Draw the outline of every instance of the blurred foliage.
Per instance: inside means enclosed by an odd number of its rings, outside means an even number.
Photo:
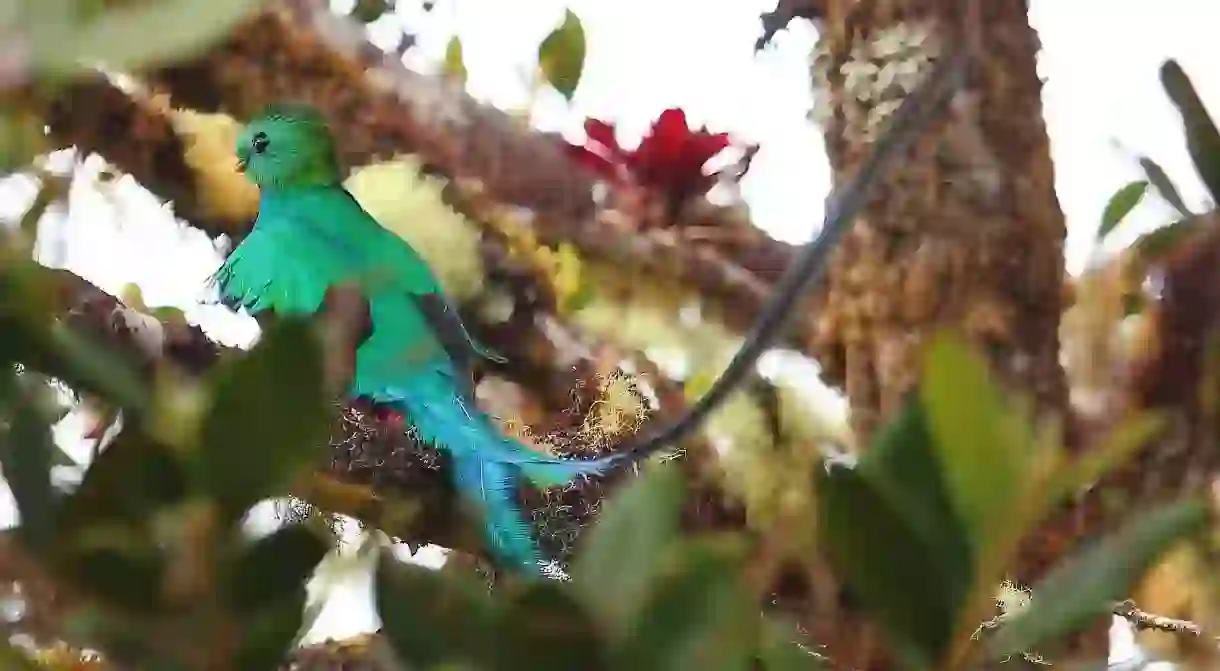
[[[303,521],[253,540],[239,526],[253,504],[284,493],[325,459],[332,398],[343,385],[330,361],[346,343],[327,337],[332,321],[277,319],[247,355],[221,362],[203,379],[188,378],[167,364],[144,376],[122,352],[67,325],[51,274],[30,260],[33,240],[27,227],[4,232],[0,263],[0,464],[22,519],[12,538],[70,597],[60,636],[75,649],[96,649],[122,669],[274,670],[311,620],[305,585],[335,542],[330,532]],[[765,467],[784,470],[781,491],[798,502],[763,520],[800,518],[784,526],[807,565],[824,555],[866,615],[881,627],[905,668],[953,670],[1033,652],[1104,617],[1167,549],[1208,529],[1213,512],[1193,495],[1149,508],[1114,533],[1066,559],[1027,594],[1007,581],[1020,544],[1053,509],[1122,465],[1164,428],[1161,416],[1131,411],[1096,443],[1068,451],[1060,428],[1029,416],[1024,399],[1000,390],[980,352],[948,332],[928,347],[921,385],[853,466],[810,458],[813,428],[789,431],[787,441],[767,439],[756,452],[788,450]],[[678,521],[688,485],[673,464],[647,464],[641,477],[616,492],[570,564],[570,580],[502,580],[489,588],[462,570],[434,571],[402,563],[384,549],[376,560],[375,602],[399,668],[556,669],[815,669],[825,661],[801,645],[798,630],[760,606],[767,598],[751,572],[763,559],[757,533],[685,535]],[[242,0],[124,2],[86,13],[98,3],[22,3],[19,24],[31,73],[55,78],[79,72],[82,58],[128,69],[189,50],[217,37],[256,5]],[[714,180],[701,169],[728,141],[725,135],[690,130],[680,110],[670,110],[634,153],[606,143],[614,154],[600,169],[682,198],[705,192]],[[407,160],[353,174],[350,186],[386,227],[428,250],[417,215],[450,237],[470,224],[435,198],[439,188]],[[78,486],[59,486],[50,477],[58,458],[50,430],[60,413],[44,400],[52,380],[121,413],[123,428],[92,462]],[[1180,68],[1166,66],[1164,83],[1183,116],[1195,165],[1215,196],[1220,139]],[[579,83],[586,51],[581,23],[571,11],[539,48],[539,65],[555,88],[570,99]],[[477,292],[483,280],[472,233],[463,232],[424,254],[456,263],[444,280],[456,292]],[[606,307],[578,290],[589,272],[562,246],[548,260],[568,300],[563,309],[590,317]],[[1103,217],[1102,235],[1112,231],[1152,185],[1185,215],[1181,199],[1160,170],[1120,192]],[[250,194],[217,181],[200,185],[227,200],[226,213],[249,211]],[[233,123],[183,112],[174,117],[183,134],[209,124],[231,135]],[[189,143],[187,161],[219,170],[224,152]],[[29,145],[4,143],[6,165],[24,165],[33,154]],[[0,645],[6,668],[38,668],[21,650]],[[373,184],[389,174],[401,190],[417,189],[418,202]],[[362,2],[356,7],[365,21],[381,16],[388,2]],[[36,222],[50,202],[39,198],[26,219]],[[28,108],[5,117],[30,127]],[[612,126],[593,124],[593,135],[613,136]],[[661,179],[656,165],[683,179]],[[49,13],[69,7],[73,21]]]
[[[566,9],[562,23],[551,32],[540,44],[538,51],[539,66],[547,81],[567,100],[571,100],[579,84],[584,66],[586,51],[585,31],[579,17],[569,9]]]
[[[302,627],[306,582],[333,542],[307,523],[292,524],[252,542],[236,526],[250,505],[285,490],[294,475],[316,463],[325,444],[326,391],[320,340],[306,321],[278,320],[247,356],[222,364],[194,394],[201,407],[193,412],[176,404],[124,404],[125,428],[89,468],[81,485],[68,493],[51,486],[49,420],[32,398],[34,370],[89,381],[107,355],[25,335],[54,326],[53,311],[38,297],[39,267],[21,258],[3,265],[3,357],[9,368],[0,393],[6,425],[0,456],[23,518],[18,535],[28,551],[81,597],[64,637],[132,668],[274,669]],[[1176,540],[1204,529],[1209,511],[1193,499],[1152,511],[1098,547],[1071,560],[1035,588],[1031,604],[983,648],[971,636],[987,617],[1018,540],[1055,502],[1087,485],[1128,456],[1158,425],[1145,417],[1133,421],[1110,439],[1109,448],[1069,459],[1050,432],[1037,432],[989,380],[985,363],[966,344],[946,335],[930,349],[922,391],[855,467],[812,468],[806,476],[817,481],[816,524],[820,546],[913,668],[958,668],[985,653],[1007,656],[1083,625],[1122,596],[1146,566]],[[504,582],[490,592],[467,573],[403,565],[387,553],[377,562],[377,606],[396,656],[412,669],[462,663],[471,668],[759,668],[814,668],[815,656],[775,652],[775,622],[762,618],[745,578],[751,544],[745,536],[686,536],[677,531],[684,486],[674,466],[658,465],[613,498],[578,553],[568,581]],[[158,389],[120,395],[103,382],[95,391],[109,399],[177,396],[172,378],[156,377]],[[173,413],[180,429],[168,434],[150,429],[167,424],[162,413]]]
[[[1143,235],[1131,245],[1137,259],[1137,270],[1143,270],[1161,261],[1189,235],[1198,232],[1212,221],[1204,213],[1194,212],[1187,206],[1173,180],[1155,159],[1139,155],[1138,160],[1147,178],[1126,184],[1112,195],[1103,213],[1098,238],[1105,239],[1138,204],[1149,187],[1175,210],[1182,218]],[[1169,58],[1160,69],[1161,81],[1167,96],[1181,117],[1188,153],[1197,174],[1207,190],[1211,208],[1220,202],[1220,133],[1187,74],[1175,60]]]
[[[94,64],[102,63],[116,71],[128,71],[188,55],[223,37],[243,19],[259,8],[261,2],[248,0],[159,0],[155,2],[99,2],[95,0],[23,0],[7,3],[15,19],[10,28],[23,53],[21,58],[34,76],[55,78],[78,75],[92,70]]]

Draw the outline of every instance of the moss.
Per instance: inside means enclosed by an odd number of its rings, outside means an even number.
[[[481,233],[476,225],[447,205],[442,198],[445,179],[421,174],[419,160],[411,156],[402,156],[391,161],[373,164],[354,170],[345,184],[360,203],[381,225],[415,247],[433,269],[446,292],[459,301],[469,300],[482,291],[485,279],[480,246]]]
[[[257,188],[235,169],[236,162],[235,145],[244,125],[225,114],[206,114],[184,109],[174,109],[169,115],[172,126],[184,143],[183,159],[195,175],[196,200],[199,213],[203,217],[228,221],[252,221],[257,214],[259,193]]]

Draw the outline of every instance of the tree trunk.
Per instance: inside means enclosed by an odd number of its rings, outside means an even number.
[[[903,95],[923,79],[939,47],[968,39],[983,45],[966,89],[876,187],[876,196],[837,253],[829,272],[828,285],[816,308],[822,315],[814,345],[829,382],[842,386],[850,397],[853,426],[865,439],[893,412],[916,382],[921,345],[936,328],[957,326],[988,352],[999,376],[1014,388],[1030,394],[1042,412],[1062,409],[1066,394],[1059,354],[1058,327],[1062,310],[1064,221],[1057,202],[1035,63],[1039,43],[1023,1],[905,0],[850,2],[843,0],[831,3],[815,69],[820,107],[834,116],[827,120],[827,145],[836,180],[849,178]]]
[[[836,182],[849,180],[900,102],[926,76],[938,54],[964,42],[978,45],[967,85],[876,186],[873,199],[833,256],[824,292],[812,301],[819,318],[811,348],[822,365],[826,382],[844,389],[849,399],[852,424],[861,445],[891,416],[918,380],[922,346],[939,327],[956,327],[986,352],[997,375],[1011,390],[1028,396],[1041,416],[1055,416],[1066,407],[1066,383],[1061,365],[1058,329],[1064,302],[1064,220],[1056,196],[1035,60],[1040,43],[1027,18],[1027,3],[1020,0],[828,0],[813,67],[815,114],[826,130],[827,148]],[[818,629],[831,657],[853,669],[887,668],[883,653],[856,624],[840,618]]]

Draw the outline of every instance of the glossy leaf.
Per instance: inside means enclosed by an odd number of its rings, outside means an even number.
[[[1011,540],[1023,531],[1019,525],[1034,449],[1029,435],[1022,435],[1019,422],[1025,419],[1014,414],[1012,406],[991,378],[987,361],[966,340],[942,332],[929,343],[920,392],[944,480],[950,497],[971,538],[976,562],[996,558],[997,542]]]
[[[1152,159],[1141,155],[1139,162],[1145,173],[1149,182],[1154,186],[1161,197],[1178,211],[1182,216],[1187,217],[1193,216],[1177,188],[1164,169]]]
[[[592,527],[573,563],[571,573],[573,587],[604,624],[614,630],[621,630],[638,611],[661,567],[661,559],[679,536],[679,516],[685,490],[680,474],[676,469],[661,466],[649,468],[633,483],[619,492],[606,504],[597,524]]]
[[[237,519],[249,506],[270,495],[277,494],[299,470],[321,458],[327,449],[331,409],[324,391],[325,380],[321,349],[309,323],[298,319],[278,319],[249,354],[234,361],[217,379],[214,402],[203,428],[203,445],[199,455],[205,487],[232,519]]]
[[[233,570],[229,602],[237,612],[244,613],[260,609],[283,600],[305,585],[318,565],[331,549],[332,543],[305,524],[298,523],[284,527],[254,542],[237,558]]]
[[[1142,180],[1136,180],[1125,185],[1116,191],[1111,197],[1103,211],[1100,226],[1097,233],[1097,238],[1102,241],[1118,224],[1122,222],[1143,198],[1149,186],[1149,182]]]
[[[1220,133],[1188,76],[1175,60],[1164,61],[1160,71],[1161,82],[1172,102],[1182,117],[1188,150],[1197,172],[1209,191],[1213,202],[1220,203]]]
[[[548,82],[568,100],[571,100],[579,84],[582,75],[586,53],[586,44],[584,28],[578,16],[569,9],[565,13],[563,22],[542,41],[538,50],[538,58],[539,66]]]
[[[242,638],[234,654],[234,669],[266,670],[270,671],[281,668],[290,649],[299,636],[303,635],[304,614],[307,592],[303,584],[282,597],[278,601],[243,619]]]
[[[753,598],[740,580],[742,554],[736,546],[730,551],[711,542],[688,542],[672,555],[674,564],[657,583],[655,589],[638,617],[631,622],[629,638],[619,650],[614,668],[695,670],[709,668],[744,671],[751,668],[757,647],[759,622]]]
[[[376,608],[383,625],[382,630],[401,662],[411,668],[429,668],[446,663],[468,663],[475,667],[492,666],[496,652],[493,646],[495,614],[484,587],[462,576],[434,571],[398,561],[389,551],[383,550],[379,556],[375,574]]]
[[[1187,500],[1159,507],[1124,525],[1120,530],[1058,565],[1034,589],[1031,603],[1026,610],[1001,627],[987,645],[991,655],[998,658],[1037,648],[1043,641],[1071,634],[1110,612],[1113,602],[1124,598],[1152,565],[1177,542],[1205,530],[1209,522],[1209,508],[1203,501]]]
[[[947,649],[957,615],[952,586],[958,578],[948,574],[948,569],[893,506],[856,469],[837,468],[819,472],[815,490],[818,494],[822,541],[838,574],[875,620],[886,629],[896,651],[914,666],[931,668]]]

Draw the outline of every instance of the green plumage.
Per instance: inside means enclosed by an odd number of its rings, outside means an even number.
[[[465,498],[483,509],[490,549],[501,561],[537,572],[540,556],[516,502],[516,484],[522,475],[543,486],[565,483],[581,475],[603,472],[617,461],[617,456],[582,462],[546,456],[498,433],[493,423],[474,403],[470,366],[475,357],[492,357],[473,342],[421,256],[405,242],[379,225],[342,186],[329,130],[311,108],[279,106],[250,124],[236,146],[240,167],[260,189],[260,211],[253,230],[216,274],[215,279],[226,302],[254,313],[270,310],[280,315],[316,313],[329,287],[359,281],[370,304],[372,333],[358,349],[352,394],[398,407],[421,438],[452,454],[455,482]]]
[[[269,309],[281,314],[317,312],[328,288],[342,282],[360,282],[369,301],[374,331],[358,351],[353,395],[368,396],[379,402],[396,401],[383,393],[417,370],[420,364],[445,356],[444,348],[413,297],[439,294],[439,285],[419,254],[373,220],[347,192],[337,187],[306,186],[280,189],[261,197],[259,224],[233,253],[216,276],[225,288],[225,294],[254,313]]]

